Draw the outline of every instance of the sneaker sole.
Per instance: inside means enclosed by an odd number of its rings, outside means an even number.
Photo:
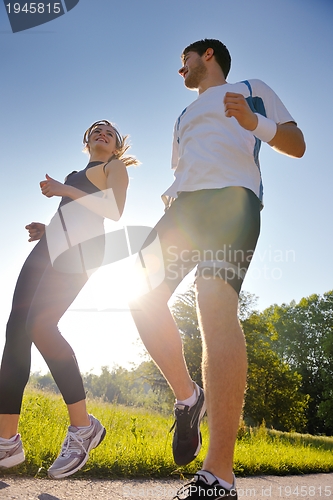
[[[200,412],[199,417],[199,437],[199,441],[198,446],[195,452],[194,453],[194,457],[196,457],[198,455],[202,445],[202,438],[200,430],[200,424],[203,417],[206,411],[206,403],[204,399],[204,403]]]
[[[24,462],[25,458],[25,456],[24,451],[21,451],[21,452],[17,454],[7,458],[1,460],[0,464],[0,468],[10,468],[14,466],[18,465]]]
[[[52,479],[59,479],[67,477],[73,474],[79,470],[85,465],[89,458],[89,454],[91,450],[97,447],[103,440],[106,434],[106,429],[103,427],[101,430],[95,437],[92,441],[87,451],[86,455],[80,464],[77,465],[76,468],[70,470],[59,474],[58,475],[56,471],[48,471],[48,476]]]

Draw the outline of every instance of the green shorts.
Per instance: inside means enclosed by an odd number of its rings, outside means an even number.
[[[164,276],[163,280],[173,292],[186,275],[196,267],[196,276],[207,277],[219,277],[229,284],[239,293],[246,273],[252,258],[260,232],[260,216],[261,202],[251,190],[241,187],[227,187],[219,189],[208,189],[191,192],[182,192],[165,213],[155,227],[151,237],[155,239],[157,234],[160,246],[160,252],[154,258],[164,262],[159,262],[159,268],[163,270]],[[144,258],[140,263],[144,266]]]

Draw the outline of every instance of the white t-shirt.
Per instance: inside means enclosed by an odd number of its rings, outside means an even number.
[[[225,116],[223,99],[226,92],[233,92],[242,94],[251,101],[256,103],[256,110],[274,121],[278,124],[295,121],[273,90],[261,80],[254,79],[242,82],[211,87],[204,92],[183,111],[175,123],[172,156],[172,166],[175,178],[173,183],[162,196],[164,202],[168,207],[180,192],[219,188],[231,186],[240,186],[251,189],[262,202],[263,193],[261,175],[258,157],[260,142],[251,132],[241,127],[234,117],[229,118]],[[249,94],[252,88],[252,100]]]

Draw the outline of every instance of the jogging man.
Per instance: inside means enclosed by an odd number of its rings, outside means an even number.
[[[238,296],[259,236],[263,191],[258,156],[261,141],[266,142],[280,153],[299,158],[303,156],[305,149],[303,135],[293,118],[273,90],[260,80],[252,80],[231,84],[226,81],[231,62],[230,54],[224,44],[217,40],[205,39],[189,45],[182,53],[182,67],[179,71],[187,88],[198,91],[198,97],[181,114],[175,124],[172,158],[175,180],[162,197],[168,209],[155,227],[162,247],[165,276],[163,283],[141,297],[132,307],[132,313],[141,337],[151,356],[164,375],[175,394],[175,431],[173,439],[174,462],[182,466],[192,461],[198,453],[201,445],[200,421],[207,407],[207,414],[210,437],[209,449],[202,468],[185,491],[185,498],[236,499],[237,495],[233,470],[233,454],[243,402],[247,372],[246,342],[238,320]],[[184,360],[180,335],[167,304],[179,282],[197,266],[195,282],[198,318],[203,342],[203,368],[204,391],[191,380]]]

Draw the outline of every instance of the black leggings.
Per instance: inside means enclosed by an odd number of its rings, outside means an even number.
[[[44,358],[63,397],[66,404],[73,404],[86,398],[82,379],[74,353],[71,347],[58,330],[57,326],[60,319],[81,290],[88,278],[85,273],[79,274],[62,273],[56,270],[51,266],[45,234],[34,248],[26,260],[17,281],[14,293],[11,313],[7,324],[6,339],[0,372],[0,414],[20,414],[24,389],[29,379],[31,360],[31,347],[32,341]]]

